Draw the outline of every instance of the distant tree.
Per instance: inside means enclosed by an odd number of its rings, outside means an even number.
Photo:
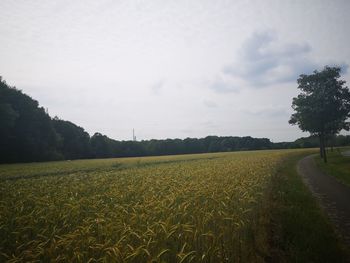
[[[335,142],[335,146],[343,146],[350,145],[350,137],[349,135],[345,136],[344,135],[340,135],[336,137]]]
[[[221,150],[221,145],[220,140],[212,140],[209,145],[208,150],[208,152],[220,152]]]
[[[91,137],[90,141],[90,145],[92,153],[92,157],[95,158],[103,158],[114,157],[113,148],[113,140],[102,134],[97,132]]]
[[[341,67],[331,67],[327,66],[321,71],[315,70],[313,74],[307,75],[301,75],[297,81],[298,87],[302,92],[297,97],[293,98],[292,107],[295,111],[291,116],[289,123],[293,125],[298,125],[301,130],[310,132],[311,134],[319,137],[320,145],[320,154],[326,163],[327,159],[325,148],[326,146],[326,138],[336,134],[343,129],[349,130],[350,126],[349,122],[347,120],[350,116],[350,94],[349,90],[345,85],[346,81],[338,79],[340,78]]]
[[[90,137],[88,133],[82,128],[69,121],[60,120],[57,116],[52,120],[54,128],[60,137],[59,150],[63,155],[65,159],[79,159],[86,158],[90,157]]]
[[[220,145],[220,150],[223,151],[231,151],[232,149],[232,143],[230,139],[231,138],[225,138],[221,140]]]
[[[240,137],[224,136],[226,137],[210,136],[199,139],[195,138],[137,141],[118,141],[96,132],[92,137],[80,127],[69,121],[60,120],[56,117],[52,119],[38,102],[14,87],[9,87],[0,76],[0,163],[43,161],[63,159],[96,158],[125,157],[155,155],[182,154],[229,151],[290,148],[313,147],[319,144],[314,137],[303,138],[292,142],[271,143],[269,139],[264,138]],[[347,128],[343,121],[345,117],[331,122],[324,138],[333,138],[335,146],[350,145],[350,136],[333,136],[340,127]],[[338,105],[336,109],[347,112],[345,109],[349,109],[349,91],[344,88],[334,94],[325,89],[326,96],[343,98],[343,105],[332,102],[331,106]],[[296,98],[295,107],[307,107],[311,102],[304,102],[306,106]],[[337,111],[328,106],[327,110],[333,114]],[[345,82],[338,81],[334,84],[342,86]],[[326,106],[329,99],[325,101]],[[303,121],[308,119],[303,117]],[[295,118],[300,116],[296,114]]]
[[[318,147],[320,146],[319,142],[319,138],[316,136],[311,136],[307,137],[303,137],[296,140],[295,141],[294,143],[296,148],[309,148]]]

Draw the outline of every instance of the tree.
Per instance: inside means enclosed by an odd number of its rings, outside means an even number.
[[[0,76],[0,159],[0,163],[21,162],[39,161],[56,159],[61,158],[57,152],[58,136],[53,127],[50,116],[45,112],[44,108],[40,107],[38,102],[14,87],[10,87]]]
[[[350,116],[350,93],[348,87],[344,86],[346,82],[340,79],[341,68],[325,66],[322,71],[315,70],[313,74],[307,75],[302,74],[297,81],[298,87],[301,91],[301,92],[298,96],[293,98],[292,107],[295,111],[291,116],[289,123],[293,125],[298,125],[302,131],[307,131],[314,135],[318,136],[320,143],[320,154],[326,163],[327,162],[327,158],[325,149],[327,137],[333,136],[341,131],[342,129],[349,130],[350,124],[347,120]]]
[[[71,122],[59,119],[60,118],[56,117],[52,119],[53,125],[57,133],[61,137],[61,142],[58,148],[63,155],[65,159],[79,159],[86,158],[90,157],[90,136],[83,128],[78,126]]]

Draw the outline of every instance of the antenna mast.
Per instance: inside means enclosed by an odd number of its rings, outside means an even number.
[[[133,129],[133,141],[136,141],[136,138],[134,128]]]

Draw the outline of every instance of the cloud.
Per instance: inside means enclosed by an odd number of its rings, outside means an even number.
[[[235,83],[229,78],[228,78],[222,74],[221,75],[221,76],[216,78],[213,82],[212,81],[209,87],[211,89],[218,93],[227,93],[238,92],[239,90],[239,86],[238,88],[237,83]]]
[[[157,95],[161,94],[162,90],[164,87],[164,81],[162,80],[157,82],[151,86],[151,92],[156,95]]]
[[[211,108],[217,108],[218,106],[216,102],[210,100],[206,100],[203,102],[206,107]]]
[[[232,63],[223,67],[221,71],[211,83],[208,87],[218,93],[222,93],[239,92],[241,88],[247,87],[256,88],[263,88],[271,85],[282,84],[290,82],[295,82],[301,74],[310,74],[316,69],[320,70],[326,65],[341,65],[343,74],[347,72],[348,65],[345,63],[338,63],[330,62],[321,64],[311,58],[312,47],[306,43],[289,43],[279,39],[274,31],[265,31],[263,32],[255,32],[244,42],[238,52],[236,60]]]
[[[242,111],[242,113],[243,113],[260,118],[270,118],[268,119],[275,118],[285,118],[289,116],[291,114],[290,113],[285,107],[277,106],[269,106],[267,107],[258,108],[252,109],[247,109]]]
[[[264,31],[266,32],[255,33],[244,42],[239,51],[238,60],[235,62],[223,68],[223,73],[236,79],[240,79],[246,82],[247,85],[258,88],[267,86],[273,84],[295,81],[301,73],[309,74],[319,66],[309,57],[312,48],[306,43],[299,44],[295,43],[285,43],[277,38],[276,34],[270,31]]]

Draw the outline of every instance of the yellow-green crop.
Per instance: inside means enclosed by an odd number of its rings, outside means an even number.
[[[25,261],[92,262],[211,262],[256,261],[262,260],[265,251],[258,239],[260,229],[257,227],[258,207],[265,189],[281,161],[297,151],[259,151],[253,152],[228,153],[117,159],[71,161],[0,166],[0,261],[21,262]]]

